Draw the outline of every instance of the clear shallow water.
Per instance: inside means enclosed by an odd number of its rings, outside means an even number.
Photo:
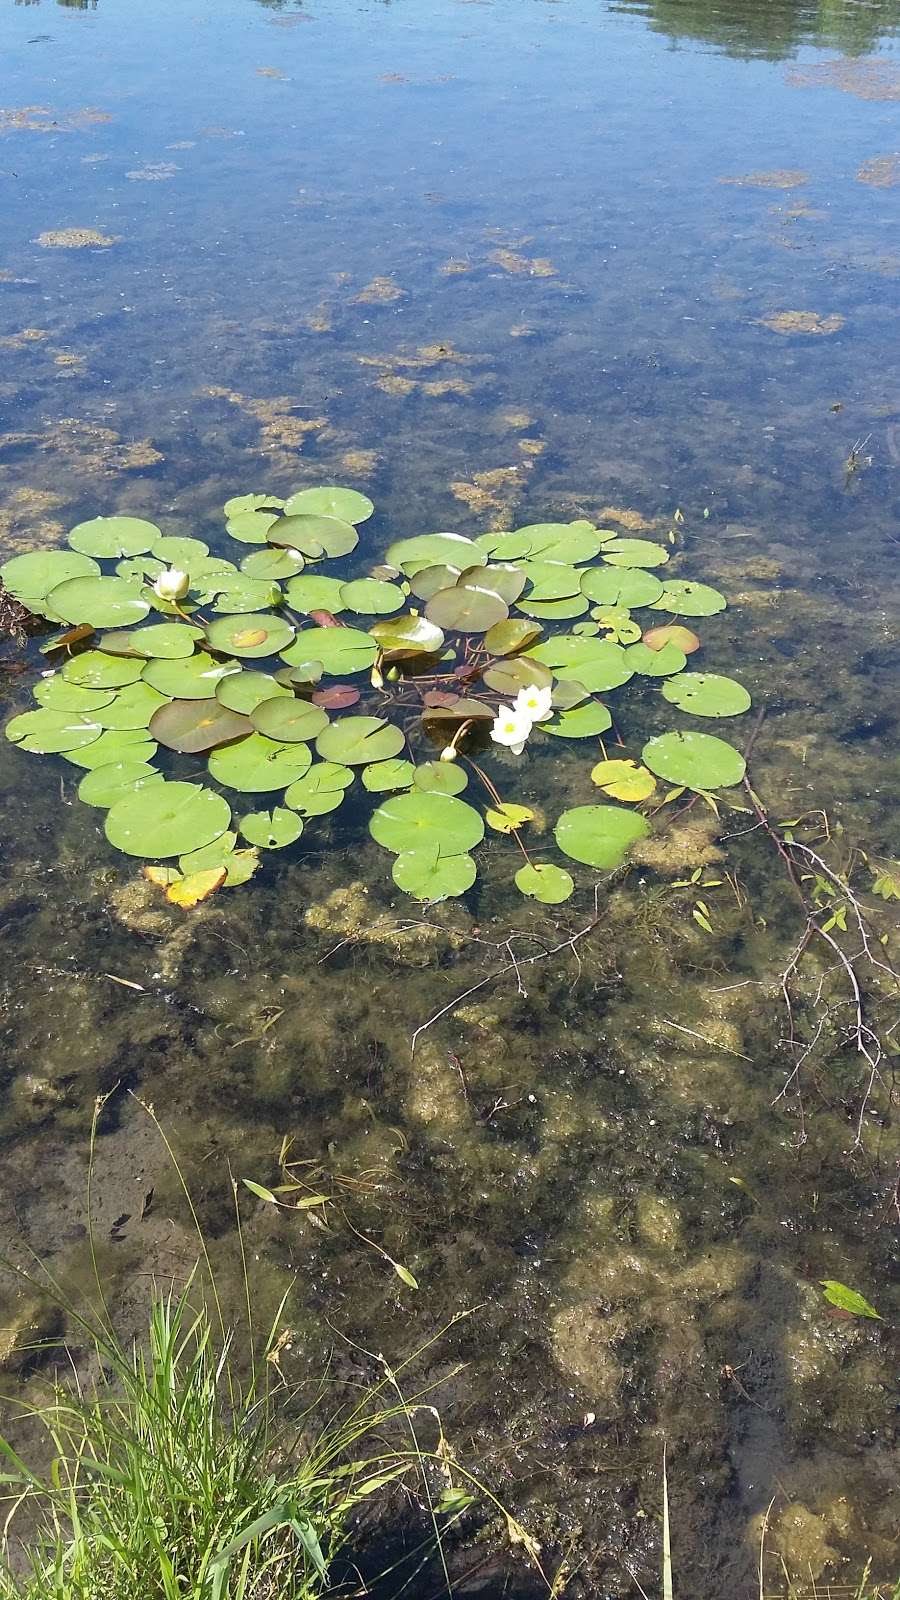
[[[332,480],[365,488],[379,509],[364,531],[366,560],[399,534],[615,512],[665,531],[676,505],[685,511],[685,571],[726,589],[733,606],[703,630],[710,657],[745,680],[768,715],[754,752],[754,783],[783,816],[816,804],[869,852],[896,853],[899,396],[897,364],[899,9],[485,3],[140,8],[101,0],[97,7],[7,6],[0,15],[0,178],[0,542],[3,552],[58,542],[81,516],[122,509],[216,540],[227,495]],[[713,939],[696,931],[685,894],[660,888],[710,853],[698,829],[612,892],[602,928],[570,958],[488,987],[409,1049],[414,1028],[484,975],[510,925],[555,941],[589,919],[590,896],[553,918],[510,902],[502,888],[416,921],[352,819],[319,833],[186,923],[143,895],[52,766],[2,746],[4,1000],[3,1208],[10,1237],[81,1273],[85,1130],[94,1093],[120,1083],[148,1096],[174,1131],[208,1224],[230,1250],[228,1170],[273,1182],[282,1134],[334,1176],[376,1175],[346,1206],[350,1222],[414,1269],[422,1287],[413,1297],[336,1216],[331,1234],[264,1212],[249,1219],[263,1299],[297,1271],[296,1325],[314,1365],[334,1323],[369,1348],[399,1354],[460,1310],[481,1307],[440,1345],[440,1358],[470,1362],[442,1402],[457,1447],[478,1460],[554,1551],[574,1537],[584,1595],[631,1593],[627,1565],[648,1585],[658,1556],[659,1440],[668,1437],[676,1556],[689,1593],[753,1594],[757,1519],[777,1492],[775,1539],[800,1572],[892,1571],[890,1330],[832,1320],[814,1285],[828,1275],[861,1287],[888,1317],[893,1115],[885,1088],[862,1153],[850,1153],[858,1098],[853,1061],[830,1061],[808,1084],[803,1145],[795,1103],[770,1104],[787,1076],[777,978],[803,930],[768,846],[755,835],[722,846],[749,906],[716,891]],[[102,1144],[101,1224],[128,1213],[106,1262],[125,1316],[137,1313],[150,1271],[176,1272],[192,1254],[170,1177],[138,1111],[117,1095]],[[110,244],[60,248],[54,233],[92,229]],[[27,678],[6,680],[9,704],[27,700]],[[137,1223],[149,1187],[161,1197]]]

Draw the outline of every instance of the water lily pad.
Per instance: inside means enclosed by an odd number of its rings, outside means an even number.
[[[239,542],[250,544],[266,544],[269,529],[279,520],[277,512],[258,510],[241,511],[227,518],[226,531]]]
[[[602,553],[604,561],[612,565],[627,568],[650,568],[659,566],[668,562],[670,553],[665,547],[654,542],[640,539],[618,538],[604,545]]]
[[[640,813],[609,805],[583,805],[568,810],[561,815],[556,825],[555,836],[560,849],[571,858],[597,869],[612,870],[624,861],[631,846],[651,831],[648,822]]]
[[[639,568],[617,570],[598,568],[584,572],[581,581],[582,592],[591,600],[600,605],[618,605],[633,608],[651,605],[661,597],[663,590],[662,582],[654,575]]]
[[[311,695],[311,701],[314,706],[319,706],[327,710],[342,710],[358,703],[361,697],[360,690],[353,685],[343,684],[333,684],[317,690]]]
[[[260,701],[250,714],[251,725],[258,731],[273,739],[289,743],[306,742],[316,738],[328,725],[328,718],[324,710],[305,701],[291,697],[277,696]]]
[[[192,573],[194,566],[209,556],[209,546],[201,540],[187,536],[162,536],[155,541],[151,548],[151,556],[188,573]]]
[[[476,864],[468,854],[443,855],[436,844],[397,854],[392,867],[392,876],[398,887],[405,893],[422,902],[434,902],[464,894],[474,883],[476,875]]]
[[[368,634],[351,628],[337,627],[305,629],[298,634],[293,644],[281,653],[282,659],[294,668],[313,661],[320,663],[325,673],[340,678],[371,668],[378,650],[377,642]]]
[[[374,625],[370,631],[370,637],[376,641],[389,659],[409,659],[422,654],[434,654],[442,649],[445,635],[439,626],[425,617],[405,615],[400,617],[386,619]]]
[[[223,706],[216,698],[203,700],[191,699],[166,701],[154,714],[150,723],[150,734],[168,748],[184,753],[196,753],[208,750],[249,733],[252,726],[248,718]]]
[[[588,692],[597,693],[607,692],[627,682],[633,674],[624,649],[611,641],[581,636],[563,635],[545,641],[528,651],[528,658],[540,661],[567,679],[580,683]]]
[[[497,832],[508,835],[516,831],[529,822],[535,820],[535,813],[531,808],[512,802],[500,802],[497,806],[486,809],[485,818],[488,825]]]
[[[105,636],[100,640],[100,648],[117,654],[117,646],[112,642],[118,637],[131,653],[149,659],[161,659],[174,660],[185,659],[193,654],[195,642],[204,636],[200,628],[182,623],[159,623],[140,628],[125,635]]]
[[[5,728],[6,738],[27,751],[37,753],[62,753],[89,745],[100,738],[103,729],[90,713],[42,708],[21,713],[12,718]]]
[[[358,535],[354,526],[347,521],[333,517],[306,514],[302,515],[287,515],[270,529],[267,536],[269,543],[275,546],[294,549],[313,559],[323,556],[334,558],[350,553],[358,544]]]
[[[638,803],[650,797],[656,788],[656,782],[652,774],[632,760],[615,759],[600,761],[591,771],[591,779],[610,799]]]
[[[334,486],[323,486],[300,490],[292,495],[285,504],[284,510],[287,515],[308,515],[338,518],[352,524],[360,524],[373,514],[374,508],[373,502],[365,495],[355,490]]]
[[[223,510],[226,518],[232,518],[249,511],[264,510],[279,511],[283,508],[284,500],[263,492],[242,494],[231,498],[226,502]]]
[[[152,584],[161,573],[167,570],[167,563],[149,554],[141,557],[127,558],[117,562],[115,569],[116,575],[131,582],[141,584],[148,582]]]
[[[426,698],[426,705],[423,711],[423,720],[456,725],[469,720],[485,722],[493,720],[494,710],[484,702],[467,697],[449,694],[442,695],[439,703],[435,704]]]
[[[581,593],[582,570],[567,563],[538,560],[525,560],[520,567],[528,578],[530,586],[526,599],[544,602],[570,598]]]
[[[549,687],[553,680],[550,668],[538,661],[524,655],[494,663],[484,672],[483,679],[486,686],[501,695],[514,697],[522,687]]]
[[[573,619],[584,615],[589,607],[589,602],[583,595],[579,594],[566,598],[544,601],[536,601],[529,597],[518,602],[518,609],[527,616],[539,621],[557,621]]]
[[[642,757],[647,767],[659,777],[675,785],[702,791],[736,785],[743,780],[746,765],[743,756],[725,741],[713,736],[697,732],[670,732],[651,739],[643,748]]]
[[[587,692],[580,683],[560,678],[553,683],[551,702],[554,710],[561,711],[567,711],[583,703],[588,697]]]
[[[293,699],[291,688],[268,674],[250,669],[245,669],[239,672],[227,675],[216,684],[215,695],[220,704],[233,711],[249,715],[260,702],[278,697]]]
[[[596,701],[591,700],[555,714],[550,720],[542,723],[541,727],[550,735],[569,738],[581,738],[597,736],[607,731],[612,725],[612,718],[606,706]]]
[[[16,598],[27,597],[33,603],[31,608],[40,612],[39,601],[48,595],[52,589],[73,578],[100,576],[100,567],[91,557],[68,550],[47,550],[30,552],[13,557],[0,567],[0,580],[8,592]]]
[[[105,764],[85,773],[78,786],[78,798],[84,803],[107,810],[122,797],[136,790],[164,782],[163,775],[149,763],[126,760]]]
[[[405,601],[405,594],[397,585],[371,578],[363,578],[343,584],[341,588],[342,606],[362,615],[384,615],[396,611],[402,607]]]
[[[515,875],[515,883],[523,894],[545,904],[559,904],[568,899],[574,890],[574,883],[568,872],[551,863],[529,863],[522,866]]]
[[[439,590],[427,603],[425,614],[427,619],[441,629],[466,633],[480,633],[508,617],[508,605],[493,591],[470,586]]]
[[[595,559],[605,542],[592,523],[580,519],[569,523],[546,523],[530,525],[498,537],[492,552],[498,559],[513,560],[532,557],[557,562],[571,566]]]
[[[739,682],[726,676],[698,673],[682,673],[678,679],[664,684],[661,689],[664,697],[685,712],[704,717],[725,717],[738,715],[746,711],[751,706],[751,696]]]
[[[159,708],[168,704],[167,698],[144,681],[139,680],[118,691],[108,705],[99,709],[92,714],[104,729],[146,729],[155,713]]]
[[[189,877],[217,869],[225,871],[224,887],[237,887],[245,883],[253,876],[259,865],[259,856],[257,848],[236,849],[237,835],[233,830],[228,830],[212,843],[195,851],[182,855],[179,859],[179,866]]]
[[[643,643],[634,644],[625,650],[626,661],[633,671],[645,676],[666,676],[681,672],[686,664],[686,655],[672,642],[667,642],[660,650],[654,650]]]
[[[142,620],[150,610],[150,604],[137,584],[117,577],[99,577],[86,576],[67,579],[52,590],[47,598],[55,616],[72,623],[89,623],[94,627],[117,627]]]
[[[701,648],[701,641],[693,631],[680,624],[665,624],[647,630],[643,635],[643,641],[650,649],[661,650],[668,643],[674,644],[687,656]]]
[[[312,758],[308,746],[301,743],[288,744],[273,740],[255,731],[245,737],[213,751],[208,763],[211,776],[225,785],[248,793],[261,793],[288,786],[309,770]]]
[[[348,608],[343,597],[344,585],[336,578],[315,574],[305,574],[289,581],[285,588],[285,602],[294,610],[303,613],[324,609],[336,615]]]
[[[88,745],[63,752],[65,759],[86,769],[94,769],[113,763],[128,761],[150,764],[157,752],[157,745],[144,728],[132,729],[114,729],[104,730],[99,737]]]
[[[270,812],[263,811],[247,814],[240,822],[240,832],[250,844],[269,849],[282,848],[296,841],[303,832],[303,822],[296,812],[277,806]]]
[[[264,613],[218,618],[207,626],[206,639],[211,649],[242,659],[256,659],[282,651],[294,639],[295,629],[286,619]]]
[[[494,656],[507,656],[525,648],[537,641],[541,634],[542,629],[533,622],[515,618],[509,618],[494,625],[486,632],[484,642],[486,649]]]
[[[118,658],[106,654],[100,650],[90,650],[66,660],[61,669],[65,681],[87,688],[114,689],[142,678],[146,664],[143,659]]]
[[[440,590],[454,587],[465,567],[451,565],[444,563],[421,568],[408,579],[408,586],[410,593],[419,599],[426,601]],[[469,571],[480,570],[469,567]]]
[[[221,580],[215,580],[215,593],[214,608],[219,612],[228,615],[241,615],[260,611],[281,604],[282,594],[278,585],[240,573],[236,573]]]
[[[414,781],[415,787],[423,791],[454,795],[460,793],[466,788],[468,781],[467,772],[456,762],[429,761],[421,764],[415,768]]]
[[[316,751],[322,759],[349,766],[364,765],[396,756],[406,743],[402,729],[380,718],[368,716],[353,716],[344,718],[327,727],[317,738]]]
[[[110,704],[115,696],[115,690],[88,688],[69,683],[57,672],[47,678],[39,681],[34,685],[33,696],[40,706],[59,711],[73,712],[83,715],[96,711]]]
[[[370,830],[377,843],[396,854],[407,853],[427,847],[436,847],[441,854],[452,856],[466,853],[483,840],[484,824],[480,814],[465,802],[455,797],[414,789],[408,792],[392,796],[375,811],[370,822]]]
[[[526,584],[526,577],[522,567],[509,563],[470,567],[460,574],[455,585],[458,589],[469,587],[492,592],[509,605],[516,601],[522,593]]]
[[[72,549],[90,557],[105,558],[130,557],[146,553],[161,536],[160,528],[146,520],[124,516],[100,516],[75,526],[68,535],[68,543]]]
[[[369,792],[387,792],[408,789],[414,785],[416,769],[411,761],[394,758],[376,762],[364,768],[361,775],[363,785]]]
[[[278,669],[275,675],[277,682],[283,686],[305,690],[316,684],[321,680],[324,670],[322,662],[317,660],[301,660],[294,665]]]
[[[350,768],[329,761],[313,763],[308,772],[289,786],[284,797],[285,804],[298,811],[305,817],[324,815],[338,808],[343,801],[348,788],[353,781],[354,774]]]
[[[709,616],[726,609],[726,599],[720,592],[711,586],[686,580],[672,580],[665,583],[663,593],[653,604],[653,609],[669,611],[673,613],[689,616]]]
[[[128,793],[115,802],[106,817],[105,832],[111,844],[129,854],[155,859],[172,857],[207,845],[224,833],[230,822],[230,807],[223,797],[194,784],[164,781],[162,785],[153,785]]]
[[[606,638],[623,645],[628,645],[639,641],[641,637],[641,627],[632,617],[630,611],[623,607],[606,607],[604,608],[595,608],[592,614],[596,621],[599,629],[603,631]]]
[[[386,551],[386,561],[399,568],[409,576],[413,576],[426,567],[447,565],[461,571],[476,565],[484,565],[487,561],[487,555],[476,543],[464,536],[450,533],[433,533],[404,539],[391,544]]]
[[[271,582],[285,581],[297,575],[303,571],[305,563],[303,555],[294,548],[281,548],[267,545],[244,558],[240,564],[241,572],[256,580]]]
[[[144,679],[154,688],[168,697],[183,699],[206,699],[214,695],[221,679],[240,670],[239,666],[233,661],[220,662],[204,651],[199,651],[188,659],[172,661],[163,659],[153,660],[144,667]]]

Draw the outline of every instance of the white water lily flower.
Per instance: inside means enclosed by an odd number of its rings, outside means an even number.
[[[441,762],[451,762],[456,761],[458,757],[458,753],[453,744],[448,744],[442,751],[439,758]]]
[[[502,705],[491,728],[491,737],[494,742],[506,746],[516,755],[520,755],[533,726],[531,717],[513,706]]]
[[[547,719],[552,713],[552,691],[551,687],[528,686],[519,690],[514,701],[514,709],[518,712],[529,717],[532,722],[538,722]]]
[[[189,575],[176,567],[172,567],[159,574],[153,585],[154,592],[162,600],[174,603],[186,597],[188,593],[190,582]]]

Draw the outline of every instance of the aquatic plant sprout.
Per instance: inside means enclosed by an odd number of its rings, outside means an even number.
[[[745,759],[730,742],[690,726],[656,734],[632,750],[616,725],[614,756],[602,741],[615,724],[606,698],[633,679],[658,708],[708,723],[745,713],[751,697],[740,683],[719,674],[684,670],[702,639],[679,619],[712,617],[725,608],[725,598],[709,585],[667,575],[672,549],[579,520],[480,534],[418,534],[389,544],[383,563],[340,576],[310,569],[352,555],[374,504],[355,490],[323,485],[282,499],[262,493],[235,496],[224,507],[226,534],[236,542],[235,562],[215,553],[200,539],[167,535],[141,517],[100,516],[71,530],[69,548],[16,555],[0,569],[4,591],[29,611],[63,630],[40,647],[54,666],[34,686],[35,707],[11,717],[5,736],[26,752],[59,756],[80,768],[79,799],[105,814],[109,844],[146,862],[145,873],[178,905],[189,908],[215,890],[247,883],[267,851],[288,852],[316,826],[327,848],[329,817],[353,795],[371,807],[370,835],[392,858],[396,887],[425,903],[467,893],[475,881],[486,827],[498,846],[484,858],[489,869],[541,904],[556,905],[571,896],[576,882],[552,854],[600,872],[616,869],[651,827],[646,811],[685,789],[706,796],[743,782]],[[551,774],[559,811],[554,821],[523,786]],[[599,790],[597,803],[566,804],[584,798],[586,779]],[[571,756],[560,761],[559,740],[572,743]]]

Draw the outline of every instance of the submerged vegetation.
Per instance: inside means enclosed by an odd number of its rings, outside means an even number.
[[[326,485],[281,499],[260,493],[238,496],[225,504],[226,530],[236,542],[256,547],[235,566],[197,538],[164,536],[153,523],[127,516],[98,517],[71,530],[68,549],[18,554],[0,570],[4,588],[23,608],[65,627],[41,648],[63,665],[44,674],[34,690],[37,708],[12,717],[5,736],[27,752],[60,754],[85,771],[77,792],[84,803],[106,810],[106,839],[125,853],[165,864],[144,869],[176,905],[191,907],[220,887],[243,885],[259,866],[259,851],[292,845],[309,821],[339,808],[359,774],[363,789],[380,796],[369,826],[374,840],[394,856],[394,884],[423,903],[463,895],[476,879],[474,852],[489,831],[513,839],[520,893],[556,905],[574,892],[570,872],[522,839],[538,812],[518,773],[505,796],[480,760],[493,746],[519,758],[532,737],[601,742],[590,776],[604,800],[567,808],[555,820],[554,841],[566,861],[606,870],[617,867],[650,827],[642,807],[692,791],[715,807],[712,791],[742,783],[745,759],[729,742],[694,728],[656,734],[633,758],[604,698],[633,679],[659,682],[663,701],[702,721],[736,717],[751,706],[746,688],[728,676],[686,669],[701,640],[684,621],[715,615],[727,605],[718,589],[666,574],[670,547],[581,521],[536,524],[474,538],[442,532],[399,539],[366,575],[349,579],[309,573],[315,562],[349,556],[374,505],[358,491]],[[247,810],[236,822],[223,789],[247,796],[282,796],[273,809]],[[460,797],[472,775],[483,808]],[[198,785],[196,756],[208,757],[204,780]],[[611,735],[618,755],[610,759],[602,736]],[[152,764],[162,747],[166,771]]]

